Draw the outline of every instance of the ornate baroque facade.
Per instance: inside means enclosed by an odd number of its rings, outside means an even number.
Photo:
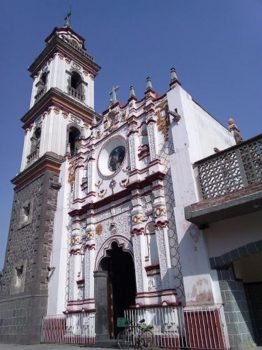
[[[154,316],[153,308],[162,308],[169,306],[196,307],[222,304],[219,288],[210,266],[208,253],[202,231],[184,218],[184,207],[198,200],[199,196],[192,165],[196,161],[214,153],[214,148],[223,149],[235,144],[232,135],[195,102],[180,84],[173,68],[168,91],[161,96],[155,92],[149,77],[143,99],[136,98],[134,88],[130,87],[130,96],[126,104],[121,104],[116,98],[116,88],[112,89],[112,97],[107,110],[100,114],[94,110],[94,80],[100,68],[86,51],[83,38],[67,25],[62,28],[55,28],[46,41],[46,46],[29,68],[33,81],[30,109],[22,118],[25,137],[21,171],[14,179],[15,195],[5,264],[1,281],[1,317],[0,332],[3,341],[40,342],[41,324],[43,316],[46,323],[56,320],[64,321],[68,338],[85,333],[90,341],[115,337],[118,331],[118,319],[124,316],[124,310],[132,308],[148,310],[149,323]]]

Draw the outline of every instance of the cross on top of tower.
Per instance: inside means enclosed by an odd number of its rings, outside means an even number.
[[[71,27],[71,15],[72,17],[71,9],[66,15],[64,19],[64,26],[67,27]]]

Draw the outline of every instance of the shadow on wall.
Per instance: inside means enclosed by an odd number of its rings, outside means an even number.
[[[255,342],[258,345],[262,345],[262,305],[261,301],[262,285],[262,241],[257,241],[232,250],[218,257],[210,258],[211,267],[217,270],[224,307],[229,336],[231,345],[236,346],[243,343],[251,343]]]

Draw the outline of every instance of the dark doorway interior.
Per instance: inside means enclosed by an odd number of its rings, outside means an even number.
[[[244,285],[248,303],[253,329],[254,335],[254,340],[257,346],[262,346],[262,282],[257,282],[255,283],[245,283]]]
[[[135,304],[136,288],[134,263],[132,256],[128,253],[123,251],[121,247],[118,247],[117,243],[113,242],[110,249],[107,253],[107,257],[103,258],[100,265],[102,269],[108,273],[108,313],[109,333],[111,338],[115,338],[120,329],[117,326],[117,317],[124,317],[124,310]]]

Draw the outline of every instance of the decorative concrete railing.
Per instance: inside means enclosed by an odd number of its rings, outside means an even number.
[[[197,170],[201,195],[203,199],[216,198],[242,189],[250,186],[262,183],[262,134],[259,135],[240,144],[229,148],[199,161],[194,164]]]
[[[44,86],[43,88],[39,90],[35,96],[35,101],[39,100],[41,96],[42,97],[46,91],[46,89]]]
[[[81,101],[85,100],[84,99],[84,95],[82,94],[77,90],[71,87],[69,87],[68,91],[71,96]]]
[[[27,165],[29,165],[35,160],[39,157],[39,149],[36,149],[30,153],[27,157]]]

